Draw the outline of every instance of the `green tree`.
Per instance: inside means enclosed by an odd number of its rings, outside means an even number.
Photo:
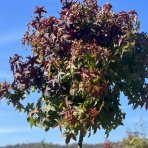
[[[128,136],[122,140],[122,143],[125,148],[147,148],[148,146],[148,139],[144,137],[142,137],[138,134],[136,133],[128,132]]]
[[[130,130],[127,131],[127,137],[125,137],[122,141],[122,143],[123,147],[128,148],[140,148],[138,147],[143,148],[147,148],[148,146],[148,138],[146,136],[146,130],[144,126],[144,120],[141,118],[140,117],[139,123],[140,129],[135,131],[136,132],[134,132]]]
[[[125,113],[121,112],[119,100],[120,92],[122,92],[129,98],[129,104],[132,104],[134,109],[139,106],[148,108],[148,84],[145,82],[148,77],[148,36],[144,33],[139,33],[139,22],[137,18],[137,13],[134,11],[127,12],[123,11],[116,13],[112,10],[112,6],[107,2],[103,7],[99,7],[96,0],[83,0],[83,2],[67,0],[61,0],[62,7],[59,18],[52,16],[46,16],[47,13],[44,7],[35,7],[35,16],[32,21],[28,24],[28,30],[22,39],[23,45],[28,44],[31,48],[33,55],[27,57],[25,61],[17,54],[10,58],[10,64],[14,79],[13,83],[4,82],[0,84],[0,98],[6,98],[8,102],[13,104],[15,108],[22,112],[28,113],[28,120],[31,126],[38,126],[43,128],[47,131],[58,126],[60,130],[64,129],[63,133],[68,144],[71,138],[75,140],[78,134],[79,136],[78,148],[81,148],[83,139],[88,131],[90,136],[93,131],[94,135],[98,129],[103,128],[108,136],[111,130],[123,124],[122,122],[125,117]],[[32,92],[39,92],[41,95],[36,104],[33,99],[32,102],[25,105],[21,102]]]

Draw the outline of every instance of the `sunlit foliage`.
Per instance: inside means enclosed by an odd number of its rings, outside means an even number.
[[[121,91],[128,97],[129,104],[132,104],[134,109],[139,106],[148,108],[148,84],[145,82],[148,77],[148,38],[146,34],[138,32],[139,26],[139,22],[137,18],[137,13],[134,11],[127,12],[123,11],[116,13],[112,10],[111,4],[107,3],[102,7],[98,6],[97,1],[93,0],[84,0],[81,2],[61,0],[62,6],[59,19],[53,16],[48,16],[44,7],[35,7],[34,16],[33,20],[28,25],[28,30],[22,39],[23,45],[29,45],[32,51],[32,55],[23,60],[22,56],[16,55],[10,58],[10,64],[14,79],[12,83],[5,82],[0,84],[0,97],[5,98],[19,110],[28,114],[28,120],[31,126],[38,126],[43,127],[47,131],[51,128],[59,127],[60,129],[64,129],[64,134],[66,137],[66,143],[69,143],[71,138],[75,140],[81,130],[84,137],[88,131],[90,133],[96,133],[97,129],[103,128],[108,136],[111,130],[123,124],[122,122],[125,117],[125,113],[121,112],[119,100]],[[37,103],[32,98],[32,103],[28,103],[26,106],[21,102],[32,92],[39,92],[40,96]]]

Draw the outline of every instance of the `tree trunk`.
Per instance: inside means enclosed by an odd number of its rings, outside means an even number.
[[[78,148],[82,148],[83,139],[83,135],[81,131],[80,132],[78,144]]]

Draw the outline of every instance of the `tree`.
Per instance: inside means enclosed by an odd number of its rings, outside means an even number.
[[[133,133],[129,131],[127,137],[122,140],[122,144],[127,148],[133,147],[134,148],[140,148],[138,147],[143,148],[147,148],[148,146],[148,139],[145,137],[140,137],[142,136],[138,134],[140,133]]]
[[[148,146],[148,138],[146,136],[146,130],[144,124],[144,120],[141,118],[140,117],[139,123],[138,123],[140,127],[140,130],[137,130],[134,132],[130,130],[127,131],[127,135],[124,139],[123,137],[122,144],[123,146],[127,148],[133,147],[136,148],[140,148],[138,147],[143,148],[147,148]]]
[[[126,12],[122,11],[116,14],[112,9],[111,4],[107,3],[102,7],[99,7],[96,0],[83,0],[83,2],[67,0],[61,0],[62,6],[59,19],[53,16],[46,17],[46,11],[44,7],[35,7],[35,16],[32,21],[28,24],[28,30],[22,39],[23,45],[28,44],[31,48],[32,52],[32,56],[28,56],[25,61],[17,54],[9,59],[12,73],[13,71],[14,80],[11,84],[4,82],[0,84],[0,98],[6,98],[8,102],[13,104],[15,108],[22,112],[28,113],[28,120],[31,126],[38,126],[43,127],[47,131],[58,126],[60,130],[64,129],[64,133],[68,144],[71,138],[75,140],[78,134],[80,136],[77,147],[81,148],[83,139],[88,131],[90,136],[93,131],[94,135],[98,129],[103,128],[108,136],[111,130],[123,124],[122,122],[126,115],[120,109],[119,97],[121,92],[128,97],[129,103],[133,105],[133,110],[139,106],[148,108],[148,84],[145,82],[148,77],[148,34],[139,32],[139,22],[135,11]],[[31,92],[37,92],[41,95],[37,102],[33,101],[25,106],[22,102]]]

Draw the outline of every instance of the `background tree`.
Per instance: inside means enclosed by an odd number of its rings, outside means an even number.
[[[146,135],[147,132],[145,126],[144,121],[141,117],[138,124],[140,127],[139,131],[136,126],[136,131],[134,132],[130,130],[127,131],[127,135],[124,139],[123,137],[122,144],[123,146],[127,148],[133,147],[136,148],[140,148],[138,147],[143,148],[147,148],[148,146],[148,139]]]
[[[115,13],[108,2],[103,7],[99,7],[96,0],[83,0],[83,2],[75,1],[61,0],[62,6],[59,19],[53,16],[46,16],[46,11],[44,7],[35,7],[35,15],[33,19],[28,25],[28,30],[22,39],[23,45],[28,44],[32,51],[32,55],[23,60],[22,56],[16,55],[10,58],[10,64],[14,79],[12,83],[4,82],[0,84],[0,98],[6,98],[8,102],[13,104],[15,108],[22,112],[28,113],[28,120],[31,126],[38,126],[43,128],[47,131],[51,128],[59,127],[62,132],[62,128],[68,144],[71,138],[76,140],[77,135],[80,135],[78,145],[81,148],[83,139],[87,132],[91,133],[96,133],[97,129],[103,128],[108,136],[111,130],[123,124],[122,122],[125,117],[125,113],[121,112],[119,100],[121,91],[129,98],[129,104],[132,104],[134,109],[139,106],[148,108],[148,84],[145,82],[148,77],[148,38],[146,34],[138,32],[139,26],[139,22],[135,11]],[[35,102],[34,100],[26,105],[23,101],[31,92],[38,92],[42,96]]]

